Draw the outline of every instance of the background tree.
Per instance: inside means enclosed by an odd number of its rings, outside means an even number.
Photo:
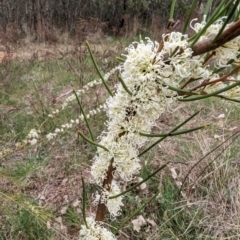
[[[74,0],[20,0],[16,1],[12,0],[0,0],[0,24],[4,33],[9,33],[8,28],[14,29],[15,35],[15,41],[22,39],[28,34],[36,41],[51,41],[55,29],[59,32],[69,32],[71,35],[78,34],[77,28],[79,28],[79,19],[87,20],[95,17],[99,21],[107,23],[103,29],[107,34],[122,35],[136,34],[139,28],[150,32],[155,29],[155,32],[160,31],[159,26],[165,26],[168,20],[168,15],[171,3],[166,0],[114,0],[110,1],[106,0],[84,0],[80,1]],[[175,17],[178,18],[185,14],[190,7],[192,1],[185,0],[181,0],[177,2]],[[196,14],[205,4],[207,0],[201,0],[198,5],[198,9],[195,9]],[[210,13],[218,5],[220,1],[214,1]]]

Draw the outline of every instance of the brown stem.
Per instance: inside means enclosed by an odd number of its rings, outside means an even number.
[[[184,89],[187,85],[195,80],[195,79],[191,77],[187,82],[183,84],[184,85],[179,88]]]
[[[111,185],[113,178],[113,172],[114,172],[116,168],[114,167],[113,166],[114,158],[112,158],[108,167],[108,170],[107,170],[105,179],[104,179],[102,187],[109,192],[111,189]],[[98,204],[97,209],[95,220],[96,221],[103,221],[106,213],[106,207],[105,203],[102,203],[102,199],[101,196]],[[126,115],[125,121],[129,121],[129,117],[131,117],[135,116],[137,112],[132,108],[128,107],[125,109]],[[126,131],[122,131],[118,136],[116,140],[116,142],[118,138],[120,138],[128,132]]]
[[[193,51],[193,56],[195,56],[203,54],[207,52],[212,51],[230,41],[240,35],[240,18],[239,20],[230,24],[222,33],[214,43],[213,42],[213,41],[215,37],[214,35],[212,38],[206,39],[202,41],[198,42],[194,45],[192,49]]]
[[[225,82],[223,81],[227,80],[227,78],[239,71],[240,67],[239,67],[235,69],[230,73],[225,75],[215,80],[208,82],[210,81],[205,81],[201,84],[197,86],[190,90],[193,91],[194,91],[199,88],[209,85],[219,82]]]
[[[107,190],[108,191],[110,191],[110,189],[113,177],[113,173],[115,169],[113,166],[113,163],[114,159],[112,158],[110,162],[110,164],[107,171],[107,175],[103,182],[103,188]],[[103,221],[105,216],[106,210],[106,206],[103,202],[102,204],[101,201],[102,199],[100,198],[97,209],[96,218],[95,216],[95,221]]]
[[[210,38],[197,42],[192,48],[193,53],[192,56],[196,56],[199,55],[212,51],[237,37],[240,35],[240,18],[239,20],[230,24],[229,25],[222,33],[214,43],[213,42],[214,38],[215,40],[216,35],[214,35]],[[164,60],[167,61],[169,57],[169,54],[164,54]]]
[[[173,20],[169,20],[167,27],[167,29],[166,34],[170,33],[176,28],[180,21],[179,20],[175,21]],[[162,38],[161,42],[160,40],[158,51],[159,52],[163,49],[164,43],[164,41],[165,40],[166,41],[168,37],[168,36],[165,35],[164,37],[164,40]]]
[[[210,53],[212,54],[208,54],[203,63],[204,66],[208,61],[209,59],[215,55],[215,52]]]

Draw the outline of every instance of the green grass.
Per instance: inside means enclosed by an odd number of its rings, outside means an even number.
[[[66,213],[66,221],[69,227],[70,226],[71,228],[75,228],[76,230],[80,230],[81,222],[81,221],[80,217],[79,212],[78,212],[73,208],[69,208]]]
[[[74,52],[67,50],[63,55],[58,52],[49,58],[14,59],[1,65],[0,118],[0,151],[10,150],[12,153],[0,158],[0,239],[44,239],[49,240],[62,239],[59,233],[67,239],[79,239],[79,228],[83,223],[81,208],[81,202],[77,207],[73,203],[82,200],[81,175],[85,179],[88,198],[87,209],[95,212],[95,207],[92,203],[92,193],[96,191],[96,186],[89,184],[91,179],[89,172],[91,160],[95,154],[95,148],[87,143],[77,135],[77,128],[89,136],[86,124],[82,122],[70,129],[60,134],[53,140],[47,142],[45,135],[64,124],[75,118],[79,115],[79,107],[75,101],[53,118],[49,119],[48,114],[55,109],[61,109],[62,102],[68,97],[63,95],[71,89],[71,83],[77,90],[90,81],[98,77],[88,54],[79,50]],[[109,218],[105,220],[110,227],[117,227],[133,212],[139,208],[149,199],[160,190],[160,195],[138,214],[146,219],[154,221],[156,226],[149,223],[141,227],[140,232],[134,232],[132,222],[125,225],[119,234],[119,239],[126,239],[126,235],[131,239],[181,239],[185,240],[204,239],[234,239],[234,236],[239,236],[240,222],[239,214],[240,210],[239,180],[239,138],[227,147],[228,142],[205,158],[194,167],[184,183],[181,194],[179,188],[190,168],[207,153],[236,131],[238,127],[240,109],[238,105],[227,103],[218,99],[206,99],[196,104],[178,104],[179,109],[171,113],[167,113],[157,121],[155,132],[166,132],[198,110],[203,109],[199,115],[188,123],[187,127],[195,127],[208,123],[212,124],[205,130],[173,138],[168,138],[142,157],[143,168],[140,175],[145,178],[166,162],[171,161],[169,165],[146,183],[147,187],[143,190],[137,189],[127,194],[124,200],[123,214],[114,221]],[[108,45],[94,46],[96,58],[102,71],[106,72],[116,65],[115,57],[125,44],[125,40],[109,39]],[[100,85],[86,92],[80,99],[86,112],[96,107],[106,99],[108,95],[104,87]],[[16,150],[16,143],[23,141],[32,128],[41,129],[41,141],[36,145],[23,147]],[[106,119],[105,113],[100,113],[90,118],[89,122],[94,131],[95,137],[99,136],[105,127],[104,123]],[[59,213],[64,206],[68,207],[66,214]],[[46,228],[47,220],[51,220],[51,229]],[[61,217],[63,226],[57,222],[56,217]],[[173,177],[171,169],[175,169],[177,176]],[[111,89],[116,81],[111,80]],[[226,115],[222,118],[218,118],[222,113]],[[117,51],[112,50],[116,46]],[[216,139],[215,135],[221,136]]]
[[[26,240],[35,239],[49,239],[53,235],[52,231],[46,228],[46,224],[45,223],[42,219],[42,214],[46,214],[43,209],[40,209],[42,211],[38,211],[40,210],[34,208],[34,205],[30,205],[31,207],[30,209],[26,208],[22,208],[16,207],[14,210],[14,215],[10,218],[8,219],[9,225],[10,223],[11,229],[9,234],[9,238],[18,239],[28,239]],[[47,219],[46,217],[45,220]]]
[[[16,59],[5,63],[0,66],[2,70],[1,74],[2,80],[0,96],[1,101],[0,110],[2,114],[0,120],[1,129],[0,140],[2,144],[0,151],[11,151],[1,160],[0,173],[0,179],[3,183],[0,188],[2,205],[0,217],[7,220],[0,221],[0,225],[5,227],[0,232],[1,237],[11,239],[45,239],[60,238],[58,234],[46,228],[46,220],[42,222],[34,213],[34,208],[22,208],[22,202],[27,201],[31,195],[36,199],[41,192],[47,199],[43,201],[45,211],[49,205],[58,216],[58,209],[61,205],[63,195],[68,196],[70,201],[81,199],[80,174],[90,164],[90,160],[94,155],[95,149],[78,137],[74,128],[59,135],[52,143],[46,142],[44,135],[50,132],[73,119],[77,118],[80,112],[75,101],[53,118],[49,120],[48,113],[57,108],[61,109],[61,105],[68,95],[64,96],[71,88],[72,84],[77,90],[90,81],[98,78],[89,56],[85,53],[77,52],[77,56],[72,56],[71,52],[67,52],[64,58],[59,59],[55,57],[47,60],[34,58],[20,60]],[[67,230],[64,234],[67,238],[77,236],[82,222],[79,207],[69,207],[67,212],[63,217],[63,224],[66,224]],[[86,112],[97,106],[106,99],[102,86],[96,90],[100,91],[95,97],[92,93],[81,98]],[[26,146],[20,149],[16,149],[15,144],[24,140],[32,128],[41,130],[42,141],[36,146]],[[91,118],[90,122],[97,137],[101,133],[106,116],[101,113]],[[68,186],[64,189],[65,193],[60,193],[63,189],[59,180],[65,177],[68,181]],[[86,125],[82,122],[77,126],[87,134]],[[52,226],[57,232],[61,230],[53,218]],[[104,65],[102,70],[107,71],[110,66]],[[19,194],[21,194],[21,202],[17,202]],[[8,196],[15,201],[9,203]],[[44,192],[48,187],[51,191]],[[39,198],[36,202],[36,207],[39,203]],[[62,94],[63,98],[57,98]]]
[[[35,217],[31,215],[28,211],[22,210],[17,213],[17,217],[16,222],[13,222],[13,230],[12,234],[13,238],[18,239],[16,238],[33,239],[49,239],[51,235],[52,235],[50,231],[46,230],[46,228],[45,224],[42,224],[37,221]]]

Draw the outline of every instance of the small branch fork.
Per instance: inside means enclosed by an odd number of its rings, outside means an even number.
[[[200,85],[196,86],[189,91],[194,91],[200,88],[204,87],[208,85],[216,84],[218,82],[222,82],[227,81],[230,76],[240,71],[240,67],[238,67],[231,72],[217,79],[210,81],[209,80],[209,79],[206,80],[201,83]],[[193,79],[191,79],[182,87],[180,88],[182,89],[188,85]],[[184,95],[180,93],[179,93],[179,95]]]

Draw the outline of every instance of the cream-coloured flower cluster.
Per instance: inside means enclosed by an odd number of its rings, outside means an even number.
[[[159,44],[152,42],[148,37],[146,42],[135,42],[126,49],[128,53],[125,60],[124,64],[120,66],[120,73],[122,78],[130,92],[126,92],[123,86],[119,83],[117,86],[117,90],[115,95],[107,100],[107,113],[108,119],[107,124],[107,131],[102,133],[100,137],[100,144],[106,147],[109,151],[99,148],[93,162],[91,169],[92,175],[96,183],[101,186],[106,174],[109,164],[113,158],[114,177],[119,177],[124,181],[130,181],[138,173],[141,168],[138,149],[148,142],[148,138],[139,135],[139,132],[150,132],[156,121],[163,112],[170,110],[177,97],[176,93],[168,88],[168,86],[179,87],[179,81],[184,78],[204,76],[209,77],[210,73],[205,73],[205,68],[200,65],[199,57],[192,57],[192,51],[188,47],[187,36],[177,32],[172,32],[164,37],[164,46],[159,52]],[[109,211],[111,215],[119,215],[119,206],[115,204],[117,211],[111,208]],[[165,59],[166,53],[170,56],[171,61]],[[108,205],[108,200],[105,204]]]
[[[59,127],[55,128],[55,130],[43,136],[44,135],[40,135],[41,133],[41,131],[40,130],[32,129],[30,131],[26,137],[22,142],[17,142],[15,146],[16,146],[16,149],[20,149],[21,148],[25,145],[27,144],[32,145],[32,146],[37,144],[40,141],[44,139],[45,140],[50,141],[57,137],[57,135],[75,127],[82,121],[84,121],[84,118],[82,113],[78,118],[74,119],[72,119],[67,123],[63,124]],[[93,116],[99,113],[100,113],[106,109],[106,104],[101,104],[103,105],[99,105],[98,108],[90,110],[88,114],[86,116],[88,119]],[[0,156],[2,156],[12,153],[10,152],[14,152],[11,150],[4,150],[4,153],[3,151],[1,152],[0,150]]]
[[[238,56],[240,53],[240,35],[232,40],[226,43],[222,46],[214,50],[214,61],[215,67],[219,68],[224,67],[230,66],[229,61],[232,60],[237,61]],[[224,21],[227,17],[223,17],[215,22],[206,29],[206,30],[201,36],[199,40],[211,39],[218,34],[219,30],[223,27]],[[192,26],[191,26],[194,31],[199,32],[206,24],[205,20],[204,21],[200,23],[196,23]],[[230,25],[227,25],[226,28],[227,29]],[[195,18],[192,22],[196,20]]]
[[[82,114],[77,118],[75,120],[71,119],[69,123],[62,124],[60,127],[56,128],[55,129],[54,131],[49,133],[44,136],[40,136],[41,132],[40,130],[32,129],[30,131],[26,137],[22,142],[17,142],[15,145],[16,149],[12,150],[8,149],[3,150],[5,151],[0,151],[0,155],[1,157],[7,155],[16,150],[22,148],[25,144],[35,145],[42,139],[49,141],[53,139],[60,133],[62,133],[69,129],[70,129],[76,126],[84,119]],[[50,118],[54,118],[63,110],[73,101],[76,100],[76,96],[72,93],[62,104],[62,105],[59,109],[55,109],[47,116]],[[101,79],[97,79],[92,81],[85,85],[80,89],[75,91],[78,97],[82,95],[92,88],[93,87],[102,84],[102,80]],[[90,110],[88,114],[86,116],[88,119],[93,116],[101,112],[105,109],[106,109],[106,104],[101,104],[95,109]],[[111,75],[112,75],[118,70],[119,66],[118,66],[108,71],[104,76],[105,81],[109,81]]]
[[[25,144],[29,143],[31,145],[35,145],[37,142],[39,138],[39,134],[41,133],[40,130],[32,129],[31,129],[26,138],[24,141]]]
[[[121,207],[123,204],[122,202],[123,196],[119,196],[118,198],[108,199],[110,197],[117,195],[121,193],[121,190],[117,183],[113,180],[112,184],[111,185],[111,189],[109,192],[105,189],[103,189],[101,193],[96,192],[95,196],[94,205],[96,205],[100,202],[99,201],[102,203],[106,203],[107,205],[108,210],[112,213],[111,217],[115,220],[116,216],[120,215]]]
[[[198,79],[199,84],[203,83],[203,80],[213,81],[219,78],[219,75],[214,72],[210,65],[204,65],[204,56],[192,56],[192,49],[189,47],[188,36],[177,32],[173,32],[163,36],[164,42],[163,47],[147,38],[146,41],[135,42],[126,48],[127,53],[125,56],[126,60],[119,68],[121,78],[125,84],[119,83],[116,87],[116,92],[114,96],[106,100],[108,121],[106,123],[107,129],[103,132],[99,138],[99,143],[108,149],[108,152],[102,148],[98,148],[91,167],[91,173],[95,183],[101,187],[104,179],[106,178],[108,168],[111,163],[114,169],[112,177],[121,181],[113,181],[109,193],[106,189],[102,189],[102,194],[96,194],[95,204],[100,202],[105,203],[109,211],[111,217],[114,218],[120,214],[122,204],[122,196],[117,199],[108,199],[114,188],[119,193],[121,188],[119,184],[133,179],[141,168],[138,149],[147,143],[148,138],[139,135],[139,132],[143,132],[150,133],[153,126],[161,114],[172,109],[175,102],[178,96],[175,91],[170,90],[170,86],[178,88],[182,82],[191,79]],[[216,50],[215,66],[220,67],[227,66],[229,60],[236,60],[239,53],[239,37]],[[217,33],[223,23],[221,18],[207,30],[201,39],[205,39]],[[195,24],[193,28],[197,33],[205,24],[205,22],[199,24]],[[217,89],[225,87],[225,84],[218,83]],[[231,92],[239,94],[239,89]],[[209,92],[211,92],[210,87],[214,85],[209,85]],[[203,89],[207,90],[208,86]]]
[[[201,89],[208,93],[212,93],[229,86],[236,81],[239,81],[239,73],[231,75],[232,76],[227,77],[224,81],[220,81],[216,83],[210,84],[210,83],[220,79],[221,76],[215,72],[212,66],[205,64],[205,67],[202,66],[203,61],[203,57],[198,56],[193,58],[197,61],[194,67],[194,64],[190,72],[192,78],[196,79],[200,78],[199,83],[203,80],[207,80],[209,84],[205,87]],[[222,46],[218,48],[213,51],[208,52],[209,56],[212,54],[211,60],[211,64],[213,64],[216,69],[218,69],[232,66],[233,63],[235,66],[239,66],[240,44],[240,35],[232,40],[226,43]],[[219,19],[207,28],[201,36],[199,40],[200,41],[208,39],[213,39],[217,35],[219,31],[222,27],[226,18],[227,17],[223,17]],[[239,86],[220,94],[225,97],[240,100]],[[203,22],[194,24],[192,23],[198,19],[193,19],[191,23],[191,28],[197,33],[203,29],[206,24],[205,19]],[[230,25],[227,25],[226,28],[227,29]]]
[[[76,97],[72,90],[71,92],[72,94],[68,97],[65,100],[62,104],[60,108],[61,109],[56,109],[52,111],[52,113],[48,115],[51,119],[52,118],[58,114],[59,114],[59,112],[63,110],[72,102],[76,100]],[[92,88],[93,87],[102,84],[102,80],[100,79],[96,79],[98,80],[94,80],[83,86],[81,89],[77,90],[76,89],[76,93],[78,97],[82,95]],[[114,74],[118,69],[118,66],[112,69],[104,75],[104,80],[107,81],[109,80],[110,76]]]
[[[80,231],[80,239],[83,240],[116,240],[115,236],[108,230],[101,225],[101,223],[96,223],[93,217],[87,217],[86,219],[88,227],[84,226],[83,225]]]
[[[55,128],[54,132],[50,133],[49,132],[46,136],[46,139],[49,141],[56,137],[59,133],[63,133],[64,132],[68,129],[70,129],[76,126],[82,121],[84,120],[84,117],[82,113],[78,118],[74,119],[71,119],[69,123],[62,124],[59,128]],[[95,115],[101,112],[106,108],[106,104],[102,104],[104,105],[99,105],[98,108],[90,110],[88,114],[86,116],[88,120],[90,117]]]

